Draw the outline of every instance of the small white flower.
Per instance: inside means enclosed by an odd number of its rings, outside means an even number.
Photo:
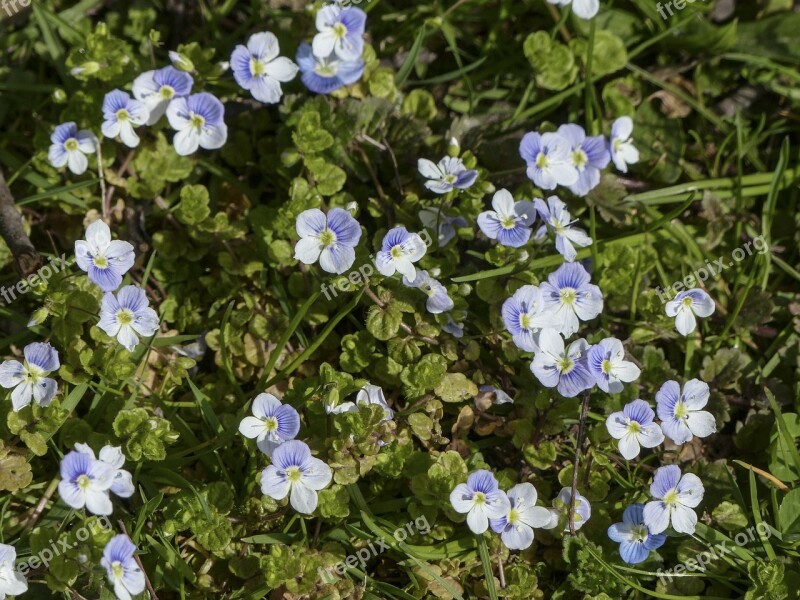
[[[612,126],[612,130],[610,142],[610,151],[613,162],[620,172],[627,173],[628,169],[628,165],[638,163],[640,156],[638,151],[634,146],[631,138],[634,125],[630,117],[625,116],[616,120]]]
[[[682,336],[687,336],[696,329],[697,323],[695,316],[703,318],[711,316],[715,311],[715,304],[707,292],[698,288],[685,291],[678,293],[675,298],[667,303],[665,308],[667,316],[676,318],[675,324],[677,330]]]
[[[15,569],[16,552],[14,547],[6,544],[0,544],[0,600],[3,600],[8,595],[16,597],[24,593],[29,589],[24,575]]]

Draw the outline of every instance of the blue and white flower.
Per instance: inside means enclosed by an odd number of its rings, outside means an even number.
[[[634,363],[624,360],[625,352],[622,342],[615,338],[607,338],[590,348],[588,356],[588,364],[590,371],[595,378],[600,389],[608,393],[617,394],[623,391],[623,382],[627,383],[635,381],[640,376],[640,370]]]
[[[570,145],[570,158],[572,164],[578,172],[579,176],[577,182],[569,187],[572,193],[579,196],[584,196],[600,183],[600,172],[607,167],[611,159],[604,136],[597,136],[587,137],[584,129],[578,125],[572,124],[561,125],[557,131],[558,135],[562,136]]]
[[[591,518],[591,506],[588,500],[578,492],[576,490],[575,507],[573,519],[574,526],[576,531],[580,529]],[[571,487],[563,487],[556,498],[556,504],[560,504],[564,513],[568,515],[572,501]],[[556,524],[560,514],[560,510],[553,513]],[[567,520],[564,531],[569,532],[569,520]]]
[[[268,456],[272,456],[275,449],[283,443],[296,437],[300,429],[300,418],[297,410],[287,404],[283,404],[274,395],[267,393],[261,393],[253,401],[252,410],[253,416],[247,416],[239,423],[239,432],[248,439],[255,439],[259,449]]]
[[[599,0],[547,0],[550,4],[554,4],[563,7],[570,5],[572,2],[573,11],[577,17],[587,20],[592,18],[599,12]]]
[[[97,326],[111,337],[115,337],[130,353],[140,341],[138,336],[149,337],[155,334],[159,328],[159,318],[156,312],[150,307],[144,290],[135,285],[129,285],[121,288],[117,295],[106,293],[102,299],[101,306],[100,319]]]
[[[603,296],[598,286],[590,283],[590,275],[580,263],[564,263],[554,272],[549,275],[547,281],[540,284],[543,301],[543,310],[534,325],[541,327],[553,327],[566,337],[570,337],[578,330],[580,321],[588,321],[598,316],[603,311]]]
[[[376,385],[366,384],[359,391],[356,397],[356,404],[360,406],[373,405],[381,406],[384,409],[385,415],[382,421],[393,419],[394,414],[387,402],[382,388]]]
[[[672,380],[665,382],[656,394],[656,407],[662,430],[677,446],[689,442],[695,436],[701,438],[706,437],[716,432],[716,422],[713,414],[707,411],[702,410],[706,405],[710,396],[710,390],[708,384],[697,379],[692,379],[685,384],[682,392],[678,383]]]
[[[281,85],[294,79],[300,68],[289,58],[279,56],[280,49],[277,37],[270,32],[262,32],[251,35],[246,45],[237,45],[231,56],[230,63],[235,79],[242,88],[251,92],[254,98],[264,103],[274,104],[279,102],[283,93]]]
[[[653,534],[644,522],[644,504],[634,504],[627,507],[623,513],[622,522],[615,523],[608,528],[607,533],[611,540],[620,544],[620,555],[623,561],[629,564],[637,564],[643,562],[651,552],[662,546],[666,540],[666,535],[662,533]]]
[[[654,423],[655,413],[645,400],[638,399],[625,405],[622,411],[615,412],[608,416],[606,423],[607,430],[612,437],[619,440],[618,447],[621,454],[626,460],[631,460],[639,455],[640,447],[651,448],[656,447],[664,441],[664,435],[658,424]]]
[[[546,205],[543,199],[534,199],[534,205],[538,214],[544,223],[536,232],[535,239],[543,239],[549,229],[556,236],[556,249],[568,262],[572,262],[578,257],[574,246],[587,247],[592,244],[592,239],[582,230],[571,226],[573,221],[565,203],[556,196],[549,196]]]
[[[309,446],[300,440],[291,440],[280,445],[272,454],[272,464],[261,473],[261,492],[276,500],[282,500],[289,494],[291,506],[298,512],[305,514],[312,514],[318,505],[318,491],[324,489],[332,481],[332,472],[329,466],[319,459],[312,456]]]
[[[464,334],[464,323],[461,323],[454,320],[451,315],[447,314],[448,321],[442,326],[442,330],[449,334],[458,339],[462,338]]]
[[[637,163],[640,157],[639,152],[633,144],[632,137],[634,125],[630,117],[625,116],[618,119],[613,123],[610,141],[610,152],[611,158],[619,171],[627,173],[628,169],[628,165]]]
[[[6,544],[0,544],[0,600],[4,600],[6,596],[19,596],[28,590],[28,585],[24,575],[15,569],[16,551],[14,547]]]
[[[489,394],[494,395],[494,399],[492,403],[496,405],[509,404],[514,404],[514,399],[502,389],[492,385],[481,385],[479,388],[479,392],[483,394]]]
[[[60,168],[66,165],[71,172],[77,175],[83,174],[88,168],[87,154],[93,154],[96,150],[96,138],[89,130],[78,130],[76,122],[66,122],[56,127],[50,137],[51,143],[48,153],[48,160],[53,167]]]
[[[381,249],[376,255],[375,263],[378,270],[383,276],[391,276],[398,272],[410,281],[416,280],[416,269],[414,265],[426,254],[427,246],[419,234],[408,232],[404,226],[398,226],[387,232],[382,241]]]
[[[452,241],[456,234],[456,230],[459,228],[469,227],[469,222],[462,216],[451,217],[447,215],[441,209],[430,207],[421,210],[418,214],[420,220],[425,228],[437,233],[437,238],[439,247],[445,247]]]
[[[683,336],[687,336],[695,330],[697,325],[696,317],[706,318],[712,315],[715,311],[715,303],[708,293],[701,289],[696,288],[678,293],[675,298],[667,302],[665,309],[667,316],[675,318],[675,323],[677,331]]]
[[[121,447],[106,445],[99,451],[99,461],[107,465],[113,469],[112,484],[109,490],[116,495],[123,498],[129,498],[134,494],[135,490],[132,480],[132,476],[130,472],[122,468],[125,463],[125,457],[122,451]],[[77,443],[74,446],[75,451],[85,454],[96,460],[94,451],[87,444]]]
[[[74,245],[76,262],[81,269],[87,273],[90,280],[97,285],[105,292],[115,291],[121,284],[124,276],[133,266],[135,259],[134,247],[129,242],[121,240],[112,240],[109,226],[99,218],[88,226],[85,235],[87,240],[77,240]]]
[[[342,8],[336,5],[327,5],[320,9],[316,16],[316,27],[319,33],[314,36],[312,43],[313,54],[320,57],[327,57],[333,55],[343,60],[356,60],[361,58],[364,46],[363,37],[367,16],[363,10],[353,7]]]
[[[426,304],[427,311],[433,314],[439,314],[451,310],[454,306],[454,302],[449,296],[445,287],[438,281],[429,275],[428,271],[417,269],[415,278],[411,281],[408,277],[403,277],[403,283],[404,285],[422,290],[428,297]]]
[[[536,353],[539,349],[538,340],[540,328],[533,325],[534,319],[541,311],[543,307],[543,301],[540,287],[533,285],[525,285],[516,290],[512,297],[504,301],[501,312],[506,329],[511,333],[514,344],[523,351]]]
[[[102,107],[104,119],[101,129],[104,136],[112,139],[118,136],[125,145],[131,148],[138,146],[140,140],[133,128],[146,124],[149,117],[149,112],[146,105],[138,100],[132,99],[128,93],[120,90],[113,90],[105,95]]]
[[[177,154],[184,156],[189,155],[197,151],[198,147],[210,150],[221,148],[227,140],[227,127],[224,121],[224,106],[214,95],[205,92],[183,97],[175,98],[169,104],[166,111],[167,117],[171,127],[177,131],[173,139],[173,144]]]
[[[362,233],[359,223],[350,212],[340,208],[332,208],[326,216],[320,209],[311,209],[303,211],[296,219],[296,232],[301,238],[295,247],[294,258],[305,264],[313,264],[319,259],[321,269],[329,273],[341,274],[348,270],[355,262],[355,251]]]
[[[490,524],[493,531],[500,534],[503,542],[510,550],[524,550],[532,545],[534,538],[534,528],[552,528],[554,525],[551,513],[547,508],[536,506],[537,498],[537,492],[532,484],[525,482],[514,486],[507,493],[510,506],[506,514],[498,519],[490,519]]]
[[[13,410],[17,412],[30,404],[33,399],[39,406],[47,407],[57,392],[58,386],[55,380],[46,376],[60,368],[58,352],[49,343],[35,342],[24,347],[24,363],[14,360],[4,361],[0,366],[0,385],[7,389],[13,388],[11,396]]]
[[[520,155],[527,164],[527,175],[538,187],[547,190],[555,189],[558,185],[569,186],[573,185],[578,181],[579,175],[577,169],[573,166],[569,142],[556,133],[550,133],[540,134],[536,132],[529,132],[522,138],[519,149]]]
[[[145,590],[146,582],[145,576],[134,557],[136,547],[127,535],[120,534],[113,537],[104,547],[101,562],[102,567],[105,568],[109,581],[112,585],[116,596],[120,600],[131,600],[132,596],[140,594]]]
[[[478,225],[483,233],[489,238],[497,241],[502,245],[515,248],[522,247],[531,237],[531,227],[535,220],[537,214],[534,204],[529,201],[522,201],[516,202],[510,192],[503,188],[494,194],[492,201],[493,210],[481,212],[477,219]]]
[[[172,66],[168,66],[160,69],[147,71],[138,76],[133,83],[132,89],[134,97],[145,104],[149,112],[149,117],[146,124],[152,125],[159,121],[166,111],[173,98],[189,96],[193,85],[193,79],[191,75]]]
[[[473,185],[479,176],[477,170],[468,170],[460,158],[447,156],[441,159],[438,165],[427,159],[418,159],[418,172],[427,179],[425,186],[429,190],[438,194],[445,194],[455,189],[467,189]]]
[[[649,502],[645,505],[643,513],[643,521],[653,535],[663,533],[671,524],[675,531],[688,534],[694,534],[697,522],[697,515],[694,510],[702,501],[704,494],[704,487],[699,477],[691,473],[681,475],[681,470],[676,464],[657,468],[653,482],[650,487],[650,494],[655,500]]]
[[[588,368],[586,355],[589,346],[585,339],[581,338],[572,342],[566,349],[564,340],[558,332],[553,329],[544,329],[540,332],[538,341],[539,347],[531,364],[531,370],[543,386],[550,388],[556,388],[563,397],[575,397],[582,391],[592,388],[596,383]]]
[[[300,79],[308,89],[319,94],[328,94],[345,86],[354,84],[362,77],[365,65],[362,59],[350,60],[344,60],[333,55],[326,57],[315,56],[310,45],[306,43],[300,45],[296,56],[296,60],[302,74]]]
[[[347,401],[339,404],[333,407],[326,406],[326,414],[340,414],[358,411],[358,406],[376,405],[381,406],[384,410],[385,415],[381,421],[387,421],[393,419],[394,414],[387,402],[383,391],[380,386],[367,384],[361,388],[357,394],[355,402]]]
[[[450,502],[456,512],[467,515],[467,524],[472,532],[480,535],[488,529],[490,519],[500,519],[507,515],[511,505],[506,493],[499,489],[498,483],[495,477],[489,470],[478,470],[469,475],[467,482],[459,484],[453,489],[450,495]]]
[[[170,61],[174,66],[180,70],[188,72],[194,71],[194,66],[192,62],[184,55],[178,52],[174,51],[168,51],[168,56]]]
[[[59,494],[66,504],[75,509],[85,508],[94,515],[108,516],[114,511],[108,492],[114,483],[116,470],[115,468],[83,452],[73,451],[64,456],[60,465],[61,480],[58,485]]]

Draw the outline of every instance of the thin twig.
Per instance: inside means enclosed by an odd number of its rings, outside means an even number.
[[[60,480],[59,477],[55,477],[51,482],[40,500],[31,514],[25,525],[25,529],[32,529],[33,527],[41,516],[47,504],[57,488],[58,484]]]
[[[158,600],[158,597],[151,583],[138,554],[134,554],[134,559],[135,559],[145,578],[147,588],[151,597],[151,600]],[[124,522],[120,519],[118,522],[124,534],[129,537]]]
[[[502,555],[502,545],[498,545],[498,571],[500,586],[503,590],[506,586],[503,564]]]
[[[109,222],[110,216],[110,205],[107,201],[105,176],[104,172],[101,142],[95,135],[94,139],[97,155],[97,165],[101,196],[101,205],[102,217],[105,222]]]
[[[5,180],[2,170],[0,168],[0,234],[13,255],[15,268],[21,276],[26,277],[38,269],[42,263],[41,256],[31,242],[25,230],[22,217],[18,210],[13,196]]]
[[[574,536],[576,533],[574,517],[575,517],[576,502],[580,456],[584,438],[590,392],[586,391],[583,398],[581,409],[574,461],[574,467],[571,489],[571,495],[569,509],[569,528],[570,534]]]

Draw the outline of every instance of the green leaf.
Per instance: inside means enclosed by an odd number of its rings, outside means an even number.
[[[573,83],[577,77],[578,71],[572,51],[566,45],[552,40],[546,31],[538,31],[528,35],[523,45],[523,52],[534,71],[537,85],[545,89],[556,91],[562,90]]]
[[[175,216],[182,222],[189,225],[193,225],[202,222],[210,215],[209,198],[209,193],[205,186],[201,185],[189,185],[182,188],[180,194],[180,201],[175,211]]]
[[[332,135],[322,127],[320,113],[314,111],[304,112],[300,119],[293,134],[293,140],[298,149],[304,153],[315,153],[323,151],[333,145],[334,139]]]

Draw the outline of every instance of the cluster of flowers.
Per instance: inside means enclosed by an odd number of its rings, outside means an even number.
[[[89,279],[104,291],[98,327],[111,337],[116,337],[120,343],[131,352],[139,341],[138,334],[148,338],[158,330],[159,320],[154,310],[149,307],[145,292],[137,286],[129,285],[122,288],[116,297],[112,292],[118,288],[125,274],[134,264],[134,249],[130,243],[119,240],[112,240],[109,227],[102,220],[97,220],[86,229],[86,240],[75,241],[75,252],[77,265],[88,274]],[[47,407],[59,389],[57,381],[47,376],[60,368],[58,351],[48,343],[34,342],[23,348],[24,362],[9,359],[0,364],[0,386],[13,390],[11,394],[13,411],[20,411],[34,400],[38,406]]]
[[[466,483],[458,484],[450,494],[450,502],[456,512],[467,515],[466,520],[471,532],[481,535],[490,527],[494,532],[499,533],[504,544],[511,550],[524,550],[533,544],[535,528],[546,529],[556,528],[566,514],[572,501],[571,488],[563,488],[555,500],[554,507],[547,508],[536,505],[538,494],[534,486],[527,482],[515,485],[507,492],[501,490],[495,476],[488,470],[479,470],[470,474]],[[580,529],[591,516],[591,505],[585,498],[576,492],[574,519],[575,530]],[[568,523],[564,531],[570,530]]]
[[[295,247],[294,258],[307,265],[319,262],[321,269],[329,273],[341,274],[350,269],[355,261],[355,252],[362,235],[361,226],[349,211],[341,208],[333,208],[326,214],[319,209],[308,209],[297,216],[296,231],[300,239]],[[426,304],[427,310],[433,314],[445,313],[455,306],[444,286],[426,271],[417,269],[414,264],[426,254],[427,246],[419,234],[410,232],[403,226],[397,226],[387,232],[375,257],[376,268],[382,275],[390,277],[399,272],[404,285],[422,290],[428,297]]]
[[[609,336],[592,346],[582,337],[566,345],[566,340],[578,331],[581,323],[595,318],[603,311],[603,296],[582,264],[576,262],[577,247],[591,246],[592,240],[585,232],[572,226],[573,221],[565,205],[557,196],[517,202],[507,190],[500,190],[493,195],[492,210],[480,214],[477,224],[486,237],[506,246],[520,248],[533,236],[541,241],[550,231],[565,262],[540,285],[524,285],[505,301],[500,313],[516,347],[534,354],[530,369],[544,387],[554,388],[566,398],[597,388],[614,395],[641,376],[639,366],[626,359],[622,341]],[[541,189],[553,189],[558,185],[568,186],[575,195],[584,195],[599,183],[600,172],[611,159],[622,172],[639,157],[631,139],[633,122],[625,116],[614,123],[610,145],[601,137],[587,138],[582,128],[574,125],[563,126],[555,133],[528,133],[523,139],[519,151],[528,164],[528,175]],[[713,414],[703,410],[710,396],[708,385],[694,378],[681,389],[677,381],[667,381],[656,395],[659,424],[654,423],[655,413],[645,401],[638,399],[607,418],[608,432],[619,441],[619,451],[626,460],[637,458],[641,447],[655,448],[668,436],[676,445],[709,435],[717,429]],[[693,534],[698,519],[694,510],[703,498],[704,488],[697,475],[681,473],[679,466],[669,465],[657,469],[650,490],[653,500],[645,504],[633,504],[624,511],[622,522],[610,526],[608,536],[620,544],[621,558],[630,564],[642,562],[667,539],[663,532],[671,525],[677,532]],[[527,481],[503,493],[492,473],[482,470],[471,474],[466,484],[458,484],[451,494],[451,504],[457,512],[466,514],[470,530],[481,535],[491,525],[509,549],[526,549],[533,542],[533,528],[553,529],[559,523],[559,511],[536,506],[536,489]],[[445,159],[436,165],[429,161],[419,161],[419,172],[428,179],[427,188],[440,194],[470,187],[478,176],[457,159]],[[696,328],[696,316],[707,317],[714,313],[714,302],[704,290],[694,289],[677,296],[666,308],[667,315],[676,318],[676,329],[685,336]],[[440,240],[450,241],[457,227],[467,226],[437,212],[426,216],[427,222],[437,224]],[[576,527],[590,517],[589,503],[577,493],[572,517]],[[558,499],[569,508],[572,490],[566,487]],[[536,216],[544,223],[533,233]]]
[[[258,101],[269,104],[278,103],[283,95],[281,84],[292,81],[300,70],[303,84],[314,93],[327,94],[359,80],[364,72],[363,52],[366,15],[361,9],[330,5],[321,9],[316,16],[317,34],[311,44],[303,43],[297,50],[296,62],[281,56],[277,37],[271,32],[256,33],[249,38],[246,46],[237,44],[228,63],[238,84]],[[194,82],[191,74],[172,65],[140,74],[132,84],[132,96],[126,91],[116,89],[106,94],[102,105],[103,119],[101,130],[106,138],[119,138],[124,145],[134,149],[141,142],[135,128],[154,125],[166,114],[170,126],[176,131],[173,141],[174,150],[183,157],[192,154],[200,148],[212,150],[221,148],[227,142],[227,127],[224,121],[224,104],[210,92],[191,93]],[[65,122],[54,129],[48,154],[49,163],[56,168],[66,167],[76,175],[84,174],[88,166],[87,155],[96,153],[100,142],[90,130],[79,130],[75,122]],[[170,60],[179,67],[192,69],[178,53],[170,52]],[[78,66],[72,73],[82,72]]]
[[[602,136],[587,136],[585,130],[578,125],[570,124],[563,125],[555,132],[541,134],[536,132],[527,133],[521,140],[519,149],[520,155],[527,164],[527,175],[537,186],[544,190],[553,190],[559,185],[567,187],[576,196],[585,196],[600,183],[601,172],[612,160],[620,172],[626,173],[629,165],[639,161],[639,153],[632,143],[633,121],[629,116],[618,118],[612,125],[610,142]]]
[[[60,468],[61,480],[58,485],[59,494],[66,504],[75,509],[85,509],[94,514],[103,516],[112,514],[114,510],[108,492],[124,498],[132,496],[135,490],[130,473],[123,469],[125,459],[120,448],[108,445],[101,449],[98,458],[88,445],[77,443],[74,450],[63,456]],[[144,574],[134,556],[136,547],[126,534],[117,534],[105,545],[101,562],[118,600],[128,600],[144,591],[146,583]],[[0,544],[0,599],[8,595],[17,596],[27,591],[27,582],[23,574],[15,569],[16,551],[12,546]]]
[[[240,422],[239,431],[246,438],[256,440],[257,447],[271,459],[271,464],[265,468],[261,475],[261,490],[263,494],[277,500],[282,500],[288,496],[290,504],[298,513],[312,514],[318,505],[318,492],[328,486],[332,479],[332,470],[323,461],[312,456],[310,448],[305,442],[294,439],[300,431],[300,415],[291,405],[281,403],[273,394],[261,393],[254,399],[252,407],[253,416],[247,416]],[[393,419],[393,413],[385,399],[382,389],[378,386],[368,384],[358,392],[355,403],[345,402],[333,407],[326,406],[327,414],[336,414],[357,411],[359,405],[375,404],[383,407],[386,414],[383,420]]]
[[[133,246],[126,241],[112,240],[110,228],[101,219],[90,224],[86,231],[86,240],[75,241],[76,263],[104,293],[98,327],[119,341],[130,352],[139,342],[138,335],[149,337],[159,329],[159,317],[149,305],[144,290],[134,285],[125,286],[114,295],[135,259]],[[97,457],[89,445],[77,443],[73,450],[63,457],[60,467],[59,494],[66,504],[75,509],[85,509],[94,514],[103,516],[113,514],[110,492],[124,499],[132,496],[135,490],[130,473],[122,468],[125,462],[121,448],[108,445],[102,448]],[[49,406],[58,389],[57,381],[47,376],[60,368],[58,351],[48,343],[34,342],[23,348],[24,362],[8,360],[0,364],[0,386],[13,389],[11,394],[13,411],[19,411],[34,401],[41,407]],[[102,562],[119,600],[127,600],[145,589],[145,577],[134,557],[135,547],[127,535],[119,534],[105,546]],[[0,582],[5,582],[3,569],[9,569],[7,590],[0,587],[0,593],[17,595],[28,589],[24,577],[13,569],[14,551],[13,547],[0,545]],[[3,561],[10,557],[10,566]]]

